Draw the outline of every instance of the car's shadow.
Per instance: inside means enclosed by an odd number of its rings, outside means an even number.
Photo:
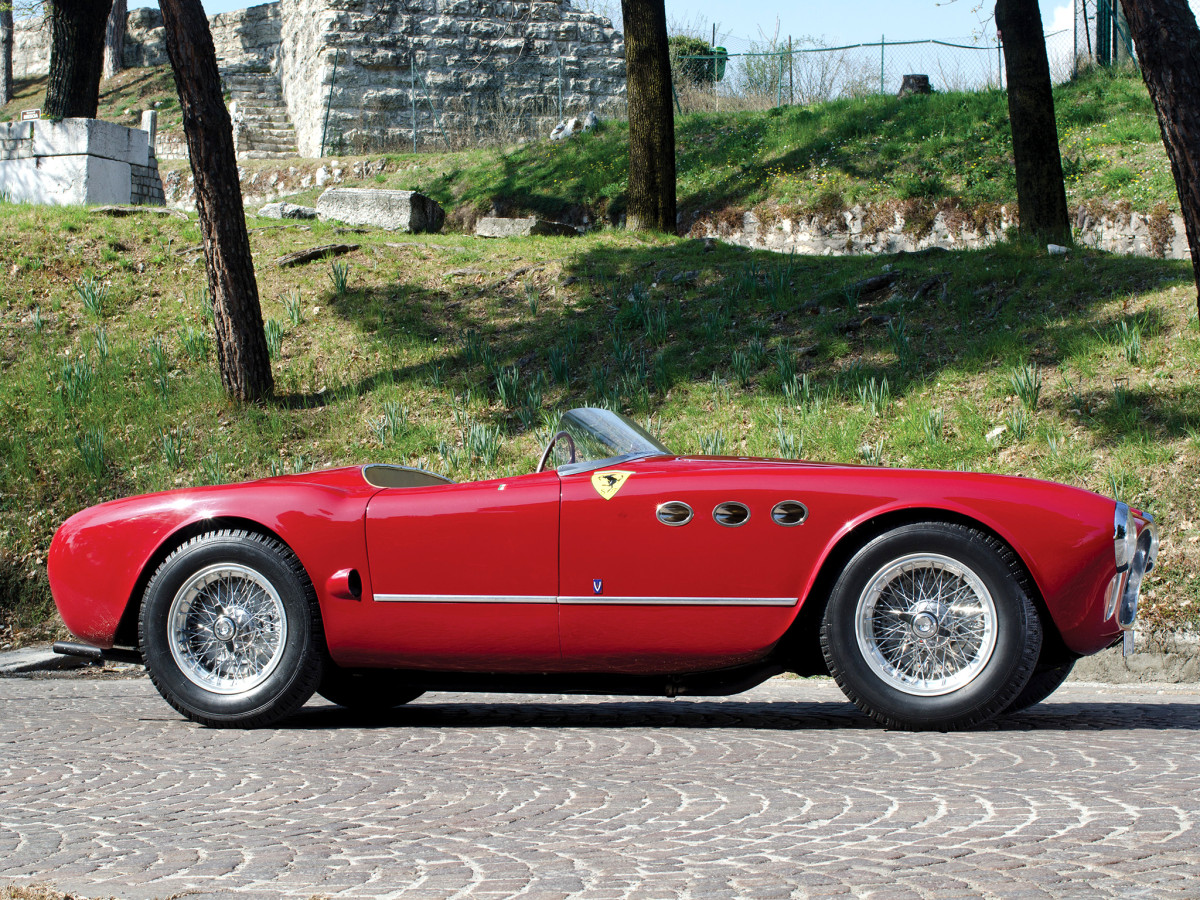
[[[440,703],[428,697],[413,704],[377,713],[358,712],[331,705],[309,705],[281,726],[288,729],[367,728],[541,728],[817,730],[884,730],[847,702],[788,702],[647,700],[548,703],[543,700],[520,703],[456,702]],[[998,718],[974,730],[981,731],[1070,731],[1167,730],[1200,731],[1200,704],[1181,702],[1145,703],[1115,702],[1048,702],[1021,713]]]

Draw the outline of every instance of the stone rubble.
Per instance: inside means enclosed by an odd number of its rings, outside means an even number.
[[[440,232],[446,216],[441,206],[426,195],[413,191],[342,188],[329,188],[318,198],[316,208],[320,221],[338,221],[351,225],[365,225],[411,233]]]
[[[511,218],[489,216],[479,218],[474,231],[477,236],[491,238],[526,236],[579,236],[579,229],[569,224],[540,219],[539,217]]]

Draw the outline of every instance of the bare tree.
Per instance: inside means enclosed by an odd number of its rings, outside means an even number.
[[[222,382],[229,396],[248,402],[269,396],[274,387],[236,163],[231,120],[223,99],[212,34],[200,0],[159,0],[164,22],[167,49],[180,102],[205,250],[208,285],[213,304],[218,362]]]
[[[97,113],[103,54],[104,34],[112,0],[50,0],[51,49],[48,81],[44,112],[50,118],[81,117],[94,119]]]
[[[664,0],[622,0],[627,74],[627,91],[629,122],[629,197],[626,224],[632,230],[656,230],[672,233],[676,231],[676,175],[674,125],[671,86],[671,75]]]
[[[14,30],[13,11],[11,3],[0,2],[0,104],[5,104],[13,100],[13,62]]]
[[[126,30],[127,10],[127,0],[113,0],[112,7],[106,26],[102,74],[105,79],[113,77],[123,69],[123,55]]]
[[[1198,288],[1197,307],[1200,311],[1200,27],[1186,0],[1122,0],[1145,83],[1155,107],[1176,187]]]
[[[1071,244],[1071,238],[1048,61],[1038,0],[996,0],[995,15],[998,29],[1002,35],[1003,52],[1008,81],[1007,96],[1012,136],[1021,232],[1061,244]]]

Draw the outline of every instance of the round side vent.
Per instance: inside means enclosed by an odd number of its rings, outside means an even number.
[[[750,510],[744,503],[730,501],[718,504],[713,511],[713,518],[718,524],[728,527],[737,527],[746,523],[750,518]]]
[[[693,510],[688,504],[681,501],[669,501],[661,504],[657,507],[656,516],[661,523],[671,526],[683,526],[693,519]]]
[[[786,500],[778,503],[774,506],[771,513],[773,521],[782,526],[789,527],[801,524],[807,519],[808,511],[805,505],[798,501]]]

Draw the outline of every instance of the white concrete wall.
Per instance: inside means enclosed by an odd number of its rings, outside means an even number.
[[[43,120],[0,124],[0,191],[9,201],[56,205],[77,204],[126,204],[131,202],[133,167],[144,173],[151,163],[146,132],[99,120],[83,119],[65,119],[57,122]]]

